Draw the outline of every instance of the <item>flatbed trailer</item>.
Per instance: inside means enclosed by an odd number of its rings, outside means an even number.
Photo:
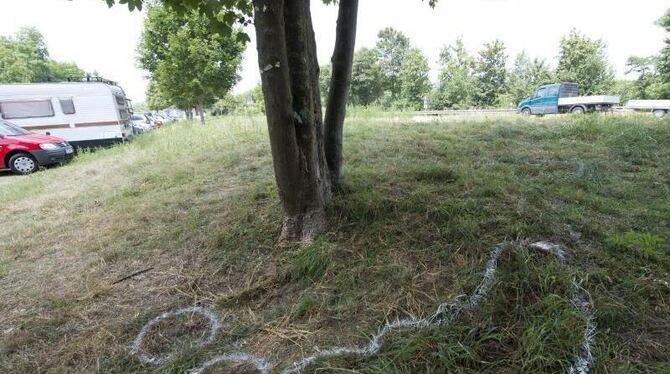
[[[636,111],[648,112],[653,113],[655,117],[661,118],[665,116],[670,110],[670,100],[631,100],[626,103],[624,108]]]

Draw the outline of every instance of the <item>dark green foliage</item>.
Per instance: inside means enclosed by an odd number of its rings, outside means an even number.
[[[653,99],[658,97],[657,92],[660,87],[657,87],[660,82],[659,77],[656,73],[656,64],[658,59],[654,57],[643,57],[631,56],[628,60],[626,64],[627,69],[626,74],[634,73],[638,77],[635,83],[635,97],[638,99]]]
[[[178,13],[167,7],[155,5],[148,8],[144,29],[138,51],[138,60],[141,66],[149,72],[152,80],[148,97],[162,105],[167,103],[182,108],[190,108],[204,104],[212,104],[217,97],[223,97],[239,79],[239,70],[244,49],[244,43],[238,41],[235,33],[218,33],[212,30],[212,23],[209,18],[193,10]]]
[[[449,109],[462,109],[469,108],[472,104],[474,92],[474,74],[475,60],[470,56],[465,48],[462,38],[458,38],[454,44],[443,48],[440,54],[440,72],[438,85],[432,96],[431,103],[431,107],[438,110]]]
[[[320,93],[322,102],[326,102],[327,100],[330,84],[332,72],[331,64],[320,66],[319,85]]]
[[[531,59],[524,51],[517,55],[515,59],[513,68],[510,73],[509,80],[510,98],[515,105],[531,94],[539,86],[545,84],[554,83],[555,79],[554,74],[547,61],[536,58]]]
[[[362,48],[356,52],[353,63],[352,72],[352,79],[350,95],[350,104],[358,106],[368,106],[377,102],[383,94],[384,88],[384,75],[378,60],[375,50],[366,48]]]
[[[432,86],[428,76],[430,70],[427,59],[419,48],[413,48],[408,51],[399,77],[400,83],[400,107],[412,110],[421,110],[423,107],[423,99],[430,93]]]
[[[506,65],[507,61],[506,49],[505,44],[498,40],[484,44],[484,49],[480,52],[474,70],[474,86],[473,99],[475,106],[482,107],[491,107],[497,104],[499,96],[507,92],[508,86],[507,69]]]
[[[560,81],[567,82],[574,82],[580,84],[580,93],[584,95],[606,94],[612,86],[614,82],[614,70],[607,60],[606,45],[602,40],[593,40],[573,29],[568,36],[561,39],[557,74]]]
[[[378,34],[378,40],[374,50],[377,54],[378,62],[384,77],[384,89],[391,94],[392,101],[399,100],[401,92],[401,83],[400,78],[406,59],[411,47],[409,37],[403,33],[391,27],[381,30]]]
[[[60,62],[51,59],[43,36],[36,28],[21,28],[13,37],[6,37],[0,36],[0,83],[22,83],[56,81],[81,80],[85,77],[86,73],[74,63]]]
[[[352,67],[351,88],[349,98],[349,104],[357,106],[364,106],[377,105],[388,108],[418,110],[422,108],[424,98],[431,92],[431,85],[428,75],[430,70],[427,59],[419,49],[411,47],[409,38],[403,33],[392,28],[387,28],[379,32],[379,37],[376,47],[372,49],[362,48],[355,53]],[[328,83],[322,75],[322,96]],[[329,72],[331,67],[326,67],[323,71]]]
[[[660,54],[657,61],[657,66],[661,82],[659,90],[659,97],[666,99],[670,99],[670,35],[665,38],[665,45]],[[666,33],[670,34],[670,9],[669,8],[665,15],[658,21],[658,25],[664,29]]]
[[[258,86],[250,90],[237,95],[234,95],[230,92],[220,98],[212,105],[211,110],[212,115],[218,116],[220,115],[243,114],[259,114],[264,113],[265,109],[261,87]]]

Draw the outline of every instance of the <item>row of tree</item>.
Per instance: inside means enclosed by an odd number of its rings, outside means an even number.
[[[644,57],[631,57],[627,64],[627,74],[637,74],[637,80],[616,80],[613,66],[608,61],[606,44],[602,40],[589,38],[575,29],[560,40],[557,68],[553,68],[547,60],[530,57],[525,51],[518,54],[510,64],[504,43],[498,40],[486,43],[478,53],[473,55],[468,51],[460,38],[442,49],[439,59],[440,70],[437,84],[433,87],[428,77],[430,71],[427,60],[421,50],[411,47],[410,39],[404,33],[388,27],[379,33],[375,48],[361,48],[354,54],[349,105],[358,106],[374,105],[386,108],[418,110],[424,106],[424,98],[429,98],[429,108],[434,109],[460,109],[476,107],[507,107],[515,105],[540,85],[555,82],[577,82],[583,95],[614,93],[624,98],[657,99],[670,98],[670,39],[666,40],[667,46],[658,56]],[[321,84],[322,95],[327,92],[330,74],[330,67],[325,65],[322,69]],[[670,11],[657,23],[670,33]]]
[[[348,104],[354,106],[377,106],[390,109],[421,110],[428,100],[429,108],[438,110],[480,107],[512,107],[542,84],[564,81],[579,83],[583,95],[616,93],[625,100],[633,98],[648,99],[670,97],[670,62],[670,47],[665,48],[660,55],[649,57],[631,57],[627,65],[629,74],[637,74],[637,80],[615,80],[614,69],[608,61],[606,46],[602,40],[591,39],[574,29],[560,41],[557,67],[553,68],[547,60],[530,57],[525,51],[518,54],[510,63],[504,43],[497,40],[487,43],[475,55],[469,52],[460,38],[442,49],[439,59],[439,74],[437,84],[433,85],[429,79],[430,67],[427,59],[420,49],[412,47],[409,37],[396,29],[389,27],[379,32],[376,47],[359,49],[354,55]],[[152,73],[152,83],[149,90],[149,107],[157,109],[171,105],[187,108],[202,104],[210,106],[214,114],[224,114],[263,110],[260,87],[235,97],[226,91],[238,80],[237,71],[243,45],[235,41],[234,35],[226,38],[211,39],[220,41],[218,53],[208,54],[198,49],[212,33],[203,28],[201,34],[191,33],[187,39],[166,39],[176,24],[207,26],[207,18],[192,12],[180,17],[162,7],[151,7],[149,13],[140,50],[140,60],[143,67]],[[320,89],[322,100],[326,100],[331,80],[331,66],[321,66]],[[205,65],[217,63],[218,58],[225,58],[228,62],[207,73],[221,77],[217,81],[198,74],[198,61]],[[195,42],[189,49],[190,54],[157,52],[162,49],[183,49],[185,41]],[[670,16],[666,15],[658,23],[670,32]],[[183,66],[189,66],[189,74],[183,74]],[[182,33],[193,28],[187,25]]]
[[[354,56],[349,104],[356,106],[376,105],[387,108],[420,110],[424,104],[424,98],[428,98],[431,109],[457,109],[477,107],[510,106],[521,100],[540,84],[558,81],[578,82],[585,94],[604,92],[614,85],[614,71],[607,61],[605,44],[600,40],[592,40],[576,31],[563,38],[560,45],[558,69],[552,69],[547,61],[530,57],[524,52],[517,55],[510,70],[505,44],[497,40],[488,43],[474,56],[466,50],[462,38],[442,49],[439,60],[440,70],[437,86],[433,86],[428,77],[430,70],[427,59],[419,49],[411,47],[409,37],[391,27],[380,31],[375,48],[363,48],[358,50]],[[322,68],[322,93],[327,90],[329,67]]]
[[[43,36],[36,28],[22,28],[12,36],[0,36],[0,83],[23,83],[57,81],[80,80],[85,77],[86,73],[74,63],[56,61],[50,58],[47,46]]]

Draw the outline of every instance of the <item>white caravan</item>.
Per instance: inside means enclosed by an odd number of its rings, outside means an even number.
[[[122,88],[110,82],[96,82],[79,82],[16,84],[0,85],[0,117],[30,131],[62,137],[75,146],[84,147],[104,146],[128,140],[132,135],[132,128],[128,121],[132,110]]]

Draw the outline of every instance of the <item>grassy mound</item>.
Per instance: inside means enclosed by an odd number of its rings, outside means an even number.
[[[482,306],[449,326],[389,334],[379,355],[366,360],[351,356],[317,362],[306,372],[560,372],[569,367],[583,340],[584,323],[570,302],[570,283],[576,278],[591,295],[598,330],[594,348],[596,372],[670,371],[670,226],[670,123],[647,116],[465,119],[418,124],[410,118],[361,114],[350,117],[345,132],[346,189],[334,197],[328,209],[331,231],[310,246],[275,248],[281,218],[263,118],[225,118],[209,125],[178,124],[119,147],[80,156],[74,163],[26,177],[5,177],[0,187],[0,372],[153,372],[128,351],[143,324],[164,312],[187,306],[206,305],[220,316],[223,328],[212,345],[195,349],[191,343],[207,331],[202,321],[185,318],[162,322],[148,337],[147,350],[173,354],[161,372],[182,373],[223,352],[244,351],[266,357],[280,368],[321,348],[364,344],[383,322],[408,315],[427,316],[441,303],[472,292],[481,279],[489,251],[498,243],[516,239],[543,239],[563,244],[569,253],[568,267],[543,254],[507,246],[501,256],[496,283]],[[113,282],[147,267],[153,270],[120,283]],[[222,365],[221,370],[249,371]]]

